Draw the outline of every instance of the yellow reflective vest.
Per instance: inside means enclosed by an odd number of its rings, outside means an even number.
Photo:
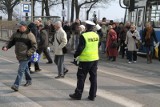
[[[85,48],[84,49],[79,57],[79,61],[84,62],[94,61],[99,60],[99,56],[98,51],[99,50],[98,47],[99,42],[99,38],[98,34],[97,34],[94,32],[85,32],[87,33],[83,33],[82,36],[84,37],[85,41],[86,45],[85,43]]]

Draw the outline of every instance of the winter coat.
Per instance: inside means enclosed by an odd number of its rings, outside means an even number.
[[[137,44],[139,39],[140,41],[140,35],[138,31],[136,29],[132,34],[130,30],[129,30],[126,35],[125,45],[126,44],[129,52],[130,51],[138,51],[138,49],[136,45],[136,42]],[[132,37],[135,36],[135,39]]]
[[[101,41],[104,41],[105,42],[107,38],[107,31],[108,29],[106,25],[102,25],[101,32],[102,30],[102,36]]]
[[[46,30],[44,29],[40,31],[40,39],[41,39],[39,44],[38,45],[38,46],[39,49],[43,48],[43,49],[48,47],[49,44],[48,39],[48,34]]]
[[[118,54],[117,48],[112,48],[111,45],[113,41],[117,41],[117,36],[116,32],[112,29],[110,29],[108,33],[107,44],[106,43],[108,55],[111,56],[117,56]]]
[[[61,28],[59,28],[59,30],[56,31],[55,35],[54,35],[54,53],[55,53],[55,55],[63,55],[62,49],[64,46],[66,46],[67,43],[67,36],[66,33],[61,26]],[[58,42],[59,41],[59,43]],[[58,40],[58,41],[57,41]],[[60,44],[59,44],[60,43]]]
[[[16,57],[19,61],[24,60],[28,60],[31,56],[36,50],[37,49],[37,45],[35,36],[31,32],[28,28],[27,31],[22,33],[23,32],[21,32],[18,30],[12,35],[6,47],[9,49],[10,48],[15,45],[15,51]]]
[[[154,29],[152,30],[151,37],[148,41],[145,38],[146,36],[147,29],[145,28],[142,36],[142,42],[144,42],[145,43],[145,46],[153,46],[154,45],[154,40],[157,43],[159,41],[157,40],[156,35]],[[149,42],[148,42],[149,41]]]

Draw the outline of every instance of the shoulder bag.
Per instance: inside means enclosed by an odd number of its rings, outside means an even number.
[[[62,49],[63,54],[66,54],[67,53],[67,49],[65,45]],[[60,43],[57,38],[56,36],[56,39],[59,45],[60,45]]]

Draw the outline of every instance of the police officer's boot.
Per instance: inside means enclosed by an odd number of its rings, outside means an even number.
[[[72,94],[68,95],[73,99],[77,100],[81,100],[81,96],[83,96],[77,93]]]

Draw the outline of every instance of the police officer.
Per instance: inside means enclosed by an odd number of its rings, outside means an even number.
[[[91,84],[88,98],[89,100],[94,101],[96,96],[97,88],[97,68],[99,57],[98,51],[99,45],[99,37],[97,33],[93,32],[93,29],[95,25],[96,24],[90,21],[86,21],[86,32],[81,35],[79,39],[79,44],[77,49],[74,55],[74,58],[79,57],[79,63],[77,75],[77,86],[74,94],[70,94],[69,96],[73,99],[77,100],[81,100],[82,95],[84,87],[84,83],[88,73],[90,74],[90,78],[89,79]]]

